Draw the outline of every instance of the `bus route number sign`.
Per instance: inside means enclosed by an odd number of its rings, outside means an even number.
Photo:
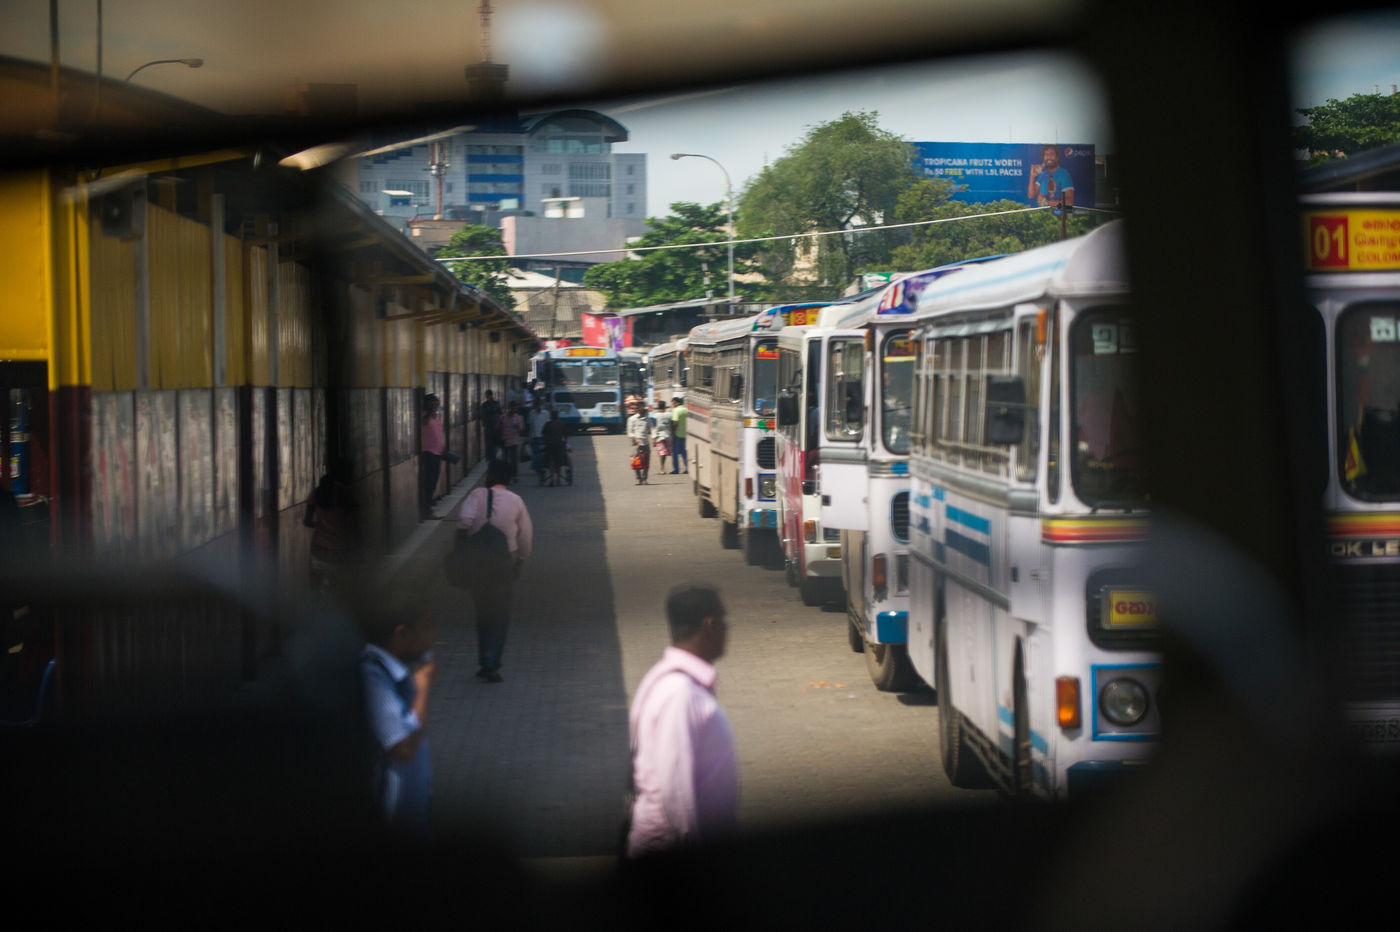
[[[1314,212],[1306,214],[1305,224],[1307,269],[1311,271],[1367,271],[1400,270],[1400,210],[1357,209],[1343,212]]]
[[[1157,623],[1155,599],[1151,592],[1143,590],[1111,589],[1106,592],[1105,604],[1107,627],[1112,629],[1154,627]]]

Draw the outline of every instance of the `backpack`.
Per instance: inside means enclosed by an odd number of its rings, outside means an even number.
[[[443,568],[448,581],[457,588],[470,589],[478,588],[491,581],[507,578],[512,568],[513,560],[505,533],[489,521],[493,506],[494,490],[488,489],[488,510],[482,526],[471,533],[459,531],[453,546],[444,560]]]

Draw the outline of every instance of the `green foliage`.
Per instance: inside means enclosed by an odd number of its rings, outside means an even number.
[[[1309,164],[1316,164],[1337,157],[1345,157],[1373,148],[1400,141],[1400,94],[1355,94],[1345,100],[1329,99],[1321,106],[1297,110],[1308,122],[1294,128],[1293,139],[1295,145],[1310,152]]]
[[[751,180],[742,195],[741,236],[781,235],[886,223],[900,195],[920,178],[914,167],[914,147],[877,125],[877,112],[845,112],[839,119],[812,127],[801,142],[789,147],[786,154]],[[817,275],[820,285],[844,284],[855,271],[886,260],[898,237],[883,232],[844,236],[826,236],[817,240]],[[767,245],[758,257],[759,266],[771,282],[781,281],[793,271],[797,255],[798,242],[789,240]]]
[[[640,257],[596,265],[585,273],[584,284],[606,295],[609,308],[618,309],[647,306],[697,298],[711,292],[717,297],[728,293],[727,215],[721,202],[707,206],[686,202],[670,204],[672,213],[662,218],[648,218],[648,230],[634,245],[639,247],[692,243],[716,243],[692,249],[661,250],[639,253]],[[753,248],[740,246],[735,249],[735,276],[749,271]],[[736,296],[749,290],[742,282],[736,282]]]
[[[973,220],[952,220],[958,218],[1009,211],[1025,211],[1025,203],[1007,200],[985,203],[966,203],[949,200],[952,185],[944,181],[924,178],[912,185],[898,198],[891,222],[910,222],[922,220],[951,220],[901,231],[905,242],[892,249],[887,263],[866,267],[866,271],[915,271],[974,258],[1014,253],[1055,242],[1061,238],[1060,219],[1047,210]],[[1066,224],[1066,236],[1085,234],[1095,224],[1091,214],[1071,212]]]
[[[516,300],[507,284],[509,264],[506,258],[456,262],[451,260],[455,257],[480,256],[506,256],[500,229],[481,225],[469,225],[450,236],[448,242],[435,253],[435,258],[444,263],[458,279],[487,293],[506,310],[514,310]]]

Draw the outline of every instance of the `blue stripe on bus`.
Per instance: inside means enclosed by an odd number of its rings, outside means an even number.
[[[1048,756],[1049,748],[1047,739],[1038,732],[1030,730],[1030,738],[1032,749]],[[1004,724],[1011,726],[1014,733],[1014,716],[1011,710],[999,705],[997,711],[999,720]],[[1014,738],[1011,743],[1014,748]],[[1006,745],[1004,738],[1002,744]]]
[[[986,566],[990,566],[990,549],[987,545],[964,536],[948,528],[945,532],[945,542],[947,547],[968,557]]]
[[[892,475],[899,476],[909,475],[909,467],[907,461],[900,461],[892,464],[891,467],[891,471]]]
[[[945,512],[950,519],[980,533],[989,535],[991,531],[991,525],[990,521],[950,505],[945,505]]]
[[[946,497],[946,491],[940,487],[932,487],[931,491],[934,499],[938,501],[944,501]]]

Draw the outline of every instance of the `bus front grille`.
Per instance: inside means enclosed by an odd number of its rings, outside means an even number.
[[[891,528],[893,536],[899,541],[908,543],[909,537],[909,491],[901,491],[894,496],[891,503]]]
[[[776,469],[775,439],[770,437],[759,441],[756,452],[757,464],[760,469]]]
[[[1334,567],[1330,620],[1346,700],[1356,702],[1400,699],[1400,565],[1358,565]]]

